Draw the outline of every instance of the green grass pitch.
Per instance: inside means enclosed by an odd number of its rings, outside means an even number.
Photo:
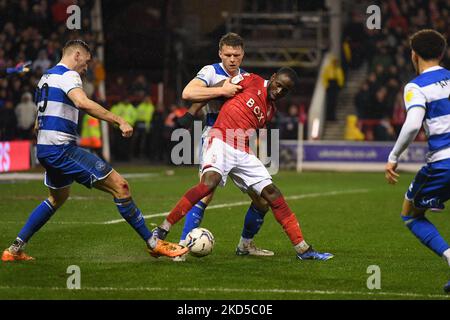
[[[25,263],[0,263],[0,299],[283,299],[448,299],[441,289],[450,276],[448,265],[419,243],[403,224],[399,216],[403,195],[414,174],[403,173],[397,186],[386,185],[383,173],[350,173],[312,172],[300,173],[282,171],[274,177],[274,181],[288,199],[288,203],[299,219],[306,240],[317,249],[334,253],[336,258],[325,262],[297,260],[290,242],[270,212],[256,240],[257,245],[275,251],[275,257],[239,257],[234,255],[248,205],[237,205],[207,210],[202,225],[212,231],[216,239],[216,245],[212,254],[204,258],[189,257],[185,263],[177,263],[165,258],[154,259],[145,252],[144,244],[126,223],[106,224],[102,222],[121,219],[109,195],[77,185],[72,186],[72,197],[30,242],[26,251],[37,260]],[[129,177],[134,199],[145,215],[169,211],[185,190],[197,182],[196,168],[177,168],[171,176],[165,173],[170,168],[117,168],[120,173],[152,173],[148,175]],[[41,181],[21,181],[13,183],[2,181],[0,185],[0,242],[2,249],[7,247],[17,234],[33,208],[45,198],[47,192]],[[225,188],[219,188],[211,205],[234,203],[249,199],[229,181]],[[445,238],[450,240],[450,220],[447,211],[428,215]],[[78,265],[81,271],[81,290],[68,290],[66,286],[69,265]],[[367,285],[368,276],[367,268],[372,265],[379,266],[381,274],[381,289],[368,290]],[[184,219],[174,227],[167,240],[178,242]],[[146,218],[149,228],[163,221],[163,216]]]

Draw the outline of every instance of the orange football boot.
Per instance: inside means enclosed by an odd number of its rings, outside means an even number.
[[[149,252],[151,256],[157,258],[161,256],[174,257],[180,256],[188,252],[189,249],[178,244],[173,243],[158,239],[157,243],[155,248],[153,249],[148,248],[148,252]]]
[[[3,252],[1,259],[1,260],[5,262],[20,261],[28,261],[35,260],[34,258],[28,255],[24,252],[23,251],[19,251],[17,254],[13,254],[9,249],[5,249]]]

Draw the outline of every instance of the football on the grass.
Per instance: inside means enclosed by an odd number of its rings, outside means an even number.
[[[214,236],[210,231],[205,228],[196,228],[191,230],[186,237],[186,245],[189,249],[190,254],[197,257],[203,257],[208,255],[212,252],[215,242]]]

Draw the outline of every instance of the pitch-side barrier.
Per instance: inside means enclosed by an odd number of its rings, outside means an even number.
[[[383,171],[390,152],[394,146],[394,142],[377,142],[365,141],[361,142],[341,141],[304,141],[300,142],[296,140],[280,140],[280,167],[283,169],[296,169],[297,171],[310,170],[339,171],[349,171],[376,172]],[[426,161],[426,154],[428,150],[426,143],[413,143],[402,155],[399,162],[399,169],[403,171],[417,171]]]

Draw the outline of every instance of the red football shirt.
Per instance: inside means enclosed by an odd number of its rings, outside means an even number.
[[[226,142],[236,147],[236,137],[234,142],[230,143],[231,141],[227,138],[233,130],[235,134],[241,135],[244,133],[245,144],[248,145],[248,136],[245,132],[249,132],[260,128],[264,128],[272,118],[276,110],[273,102],[269,101],[267,90],[268,81],[255,74],[244,73],[233,78],[232,82],[241,85],[243,90],[231,98],[224,103],[220,111],[217,119],[213,127],[221,133],[220,138]],[[236,80],[240,80],[238,83]],[[217,134],[212,135],[217,136]]]

